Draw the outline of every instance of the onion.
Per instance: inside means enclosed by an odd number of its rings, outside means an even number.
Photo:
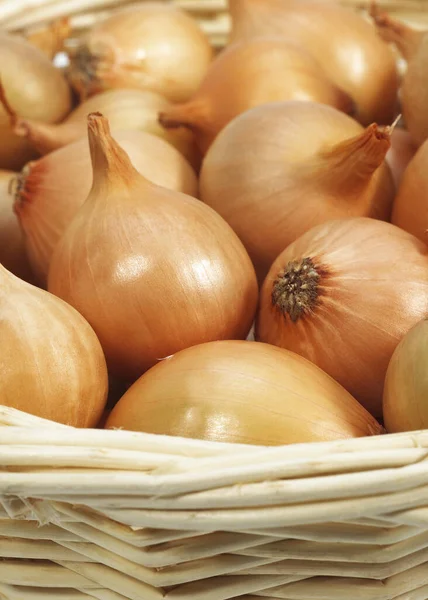
[[[397,347],[389,364],[386,377],[383,399],[383,409],[386,427],[390,433],[428,429],[428,389],[427,366],[428,336],[428,320],[423,320],[410,330]]]
[[[428,139],[418,150],[405,171],[393,205],[392,218],[392,222],[399,227],[411,233],[427,244],[428,242]]]
[[[0,171],[0,264],[17,276],[24,280],[31,281],[33,277],[25,248],[22,232],[15,214],[13,210],[13,199],[10,193],[10,186],[16,174],[10,171]]]
[[[419,146],[428,138],[428,117],[426,108],[428,103],[428,85],[426,75],[428,67],[428,39],[427,32],[415,30],[410,27],[391,18],[385,13],[380,12],[374,7],[372,14],[380,34],[384,40],[394,43],[407,63],[407,68],[401,85],[400,94],[403,116],[407,128],[414,142]]]
[[[237,233],[249,252],[261,282],[280,252],[304,232],[316,225],[335,218],[361,216],[388,219],[395,190],[391,175],[384,159],[390,144],[388,129],[381,130],[375,124],[365,130],[351,118],[331,107],[308,102],[285,102],[260,106],[238,117],[221,132],[208,152],[202,168],[200,186],[201,198],[221,214]]]
[[[428,248],[413,236],[388,223],[365,218],[332,221],[312,229],[287,248],[275,261],[263,285],[256,329],[256,339],[294,351],[315,363],[340,383],[375,416],[380,416],[383,385],[388,363],[396,346],[411,327],[428,313]]]
[[[199,167],[200,159],[192,134],[188,131],[167,131],[158,122],[158,115],[159,111],[168,109],[172,104],[159,94],[146,90],[117,89],[104,92],[86,100],[81,104],[60,124],[49,124],[38,121],[19,118],[13,110],[9,107],[15,134],[21,136],[26,137],[33,147],[42,155],[87,136],[87,115],[92,112],[99,111],[106,115],[110,122],[113,129],[122,130],[140,130],[161,137],[177,148],[189,161],[194,167]]]
[[[222,442],[230,442],[270,446],[303,442],[313,442],[380,434],[383,429],[360,404],[337,383],[317,367],[294,353],[265,344],[242,341],[219,341],[196,346],[182,351],[155,366],[134,383],[117,404],[107,421],[106,427]]]
[[[416,152],[417,148],[413,142],[411,136],[406,130],[395,128],[391,136],[391,146],[386,156],[386,160],[390,168],[396,188],[398,188],[400,184],[407,167],[414,156]]]
[[[0,58],[2,83],[7,92],[8,98],[12,105],[22,117],[49,123],[54,123],[64,119],[71,107],[71,94],[66,81],[61,72],[53,66],[47,57],[30,43],[21,38],[1,33],[0,38]],[[16,136],[11,128],[7,111],[0,106],[0,168],[18,170],[34,155],[31,147],[26,140]]]
[[[26,246],[30,262],[40,284],[46,284],[51,255],[58,241],[84,202],[91,188],[92,180],[92,170],[87,139],[82,139],[27,165],[18,178],[15,207],[21,226],[25,234]],[[156,184],[192,195],[197,195],[197,180],[195,174],[190,166],[178,151],[163,140],[150,134],[139,131],[118,132],[118,139],[129,154],[133,163],[138,170]]]
[[[43,418],[78,427],[91,427],[96,425],[102,414],[107,398],[108,378],[105,360],[97,337],[84,318],[70,306],[56,297],[17,278],[0,265],[0,311],[2,322],[0,353],[1,374],[0,405],[8,406]]]
[[[195,21],[183,11],[162,2],[145,2],[139,5],[120,10],[91,29],[78,48],[72,60],[69,74],[71,83],[83,97],[111,88],[135,88],[152,90],[161,94],[172,101],[184,101],[192,95],[200,84],[212,57],[212,50],[207,39]]]
[[[398,73],[394,53],[377,35],[375,29],[354,11],[337,5],[337,3],[317,0],[229,0],[233,23],[232,34],[232,41],[247,39],[262,35],[280,35],[304,48],[311,54],[318,63],[320,68],[332,82],[351,96],[355,102],[359,121],[365,125],[375,122],[387,124],[393,120],[397,106]]]
[[[160,359],[182,349],[202,342],[220,339],[246,338],[255,314],[257,299],[257,283],[250,260],[238,238],[228,226],[216,213],[194,198],[152,184],[134,169],[127,155],[110,134],[107,119],[94,113],[89,118],[89,136],[94,174],[94,181],[89,197],[56,247],[50,267],[48,286],[50,291],[67,301],[86,317],[101,341],[111,373],[128,380],[134,380]]]
[[[161,114],[160,121],[167,129],[183,126],[194,131],[201,151],[205,153],[217,134],[237,115],[251,108],[271,101],[288,100],[313,101],[331,105],[347,112],[354,110],[350,97],[336,87],[323,75],[314,59],[302,49],[278,38],[265,38],[234,44],[219,54],[211,65],[201,86],[191,100],[181,105],[173,106]]]

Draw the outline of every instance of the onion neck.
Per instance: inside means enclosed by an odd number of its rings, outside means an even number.
[[[74,141],[76,138],[76,125],[65,123],[57,125],[22,119],[17,119],[14,128],[14,133],[18,136],[27,138],[29,142],[39,153],[43,155]]]
[[[160,113],[158,119],[160,124],[166,129],[175,129],[183,127],[193,131],[200,130],[209,124],[207,105],[205,101],[199,99],[195,99],[188,102],[178,105],[173,106]]]
[[[386,12],[382,12],[377,6],[374,1],[371,7],[370,14],[373,19],[379,34],[386,42],[395,44],[402,56],[408,61],[418,52],[421,42],[427,31],[419,31],[401,22],[390,17]]]

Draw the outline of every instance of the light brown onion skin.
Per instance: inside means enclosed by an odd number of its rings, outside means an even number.
[[[428,139],[418,150],[409,164],[404,174],[394,202],[391,221],[397,226],[414,235],[424,242],[428,244]]]
[[[71,95],[69,87],[62,73],[54,67],[47,57],[42,52],[20,37],[0,33],[0,48],[1,82],[5,90],[9,102],[19,115],[25,118],[33,119],[48,123],[54,123],[63,119],[71,109]],[[6,169],[19,170],[29,160],[35,156],[34,151],[26,140],[15,135],[10,123],[10,118],[4,108],[0,105],[0,169]]]
[[[194,132],[200,151],[205,153],[219,132],[236,116],[256,106],[270,102],[288,100],[312,101],[330,105],[349,113],[355,108],[350,97],[330,82],[322,73],[314,58],[301,48],[279,38],[261,38],[233,44],[221,52],[212,63],[199,89],[187,103],[170,107],[161,113],[160,121],[168,129],[183,126]]]
[[[92,183],[92,170],[87,139],[83,139],[49,154],[24,168],[15,203],[15,209],[25,236],[26,249],[34,272],[40,285],[46,285],[50,261],[55,246],[88,196]],[[160,185],[196,196],[198,184],[195,173],[181,154],[166,142],[155,136],[139,131],[117,132],[117,138],[127,151],[136,168],[151,180]]]
[[[83,97],[108,89],[117,88],[131,88],[146,89],[157,92],[174,102],[187,100],[198,87],[212,58],[212,51],[208,40],[195,21],[189,15],[175,7],[162,2],[145,2],[137,6],[123,9],[92,28],[85,38],[72,61],[69,76],[71,83]]]
[[[236,41],[262,35],[280,35],[287,39],[304,47],[319,63],[320,68],[330,80],[354,99],[357,109],[358,120],[365,126],[373,122],[386,125],[391,123],[396,113],[397,107],[398,73],[394,54],[388,46],[377,34],[374,28],[355,12],[334,2],[303,0],[228,0],[233,23],[231,40]]]
[[[383,410],[385,422],[388,432],[393,433],[428,429],[428,384],[427,371],[428,333],[428,322],[425,318],[409,331],[397,347],[388,366],[383,397]]]
[[[294,351],[315,363],[340,383],[376,417],[381,415],[384,379],[390,358],[401,339],[428,312],[428,248],[413,236],[390,224],[365,218],[332,221],[310,230],[287,248],[275,261],[263,285],[256,327],[256,339]],[[274,303],[272,294],[277,279],[290,262],[305,259],[311,258],[320,276],[314,300],[295,322]],[[302,295],[293,296],[295,303],[302,300]]]
[[[391,136],[391,147],[386,156],[386,160],[390,168],[396,188],[398,189],[402,180],[404,174],[410,162],[413,158],[417,150],[417,146],[415,145],[409,132],[403,129],[394,129],[394,130]]]
[[[274,260],[291,243],[311,227],[335,218],[366,216],[388,220],[390,216],[395,189],[389,169],[383,159],[389,146],[388,139],[378,139],[379,131],[374,129],[367,138],[363,128],[350,117],[331,107],[309,102],[281,102],[257,107],[237,117],[218,136],[204,159],[200,181],[201,199],[221,214],[242,240],[253,262],[260,282],[262,282]],[[357,136],[363,136],[340,154],[327,158],[326,152]]]
[[[110,136],[107,122],[102,116],[92,114],[88,123],[95,182],[88,198],[55,248],[49,272],[48,288],[82,313],[95,330],[103,347],[111,374],[133,381],[160,359],[195,344],[218,339],[245,338],[251,326],[256,309],[258,290],[254,271],[247,253],[238,238],[220,216],[196,199],[152,184],[136,172],[124,151]]]
[[[1,379],[0,394],[0,405],[8,406],[40,417],[76,427],[94,427],[100,419],[107,399],[108,383],[107,368],[101,347],[95,334],[83,317],[69,305],[52,295],[18,279],[0,265],[0,310],[2,322],[2,334],[0,348]]]
[[[371,415],[336,382],[310,362],[295,354],[266,344],[243,341],[217,341],[188,348],[159,363],[134,383],[121,399],[108,418],[106,427],[212,441],[270,446],[295,443],[326,441],[378,434],[383,430]]]
[[[17,276],[24,280],[32,282],[33,276],[27,255],[23,235],[18,221],[13,209],[13,197],[9,188],[17,174],[13,172],[0,170],[0,264]]]

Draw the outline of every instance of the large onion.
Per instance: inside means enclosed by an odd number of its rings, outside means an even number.
[[[380,416],[384,379],[388,364],[394,350],[407,331],[428,313],[428,248],[413,236],[388,223],[365,218],[332,221],[312,229],[287,248],[275,261],[263,285],[256,329],[257,339],[294,351],[315,363],[338,381],[375,416]]]
[[[351,118],[331,107],[308,102],[286,102],[260,106],[239,116],[220,133],[206,156],[201,173],[200,190],[201,198],[221,214],[239,235],[251,257],[261,282],[280,252],[300,235],[315,225],[335,218],[361,216],[388,219],[395,190],[391,175],[384,159],[390,144],[388,129],[382,130],[373,125],[365,130]]]
[[[200,345],[184,350],[161,362],[145,374],[125,393],[108,418],[106,427],[216,441],[263,445],[273,445],[330,440],[378,434],[383,430],[360,404],[337,383],[317,367],[296,354],[265,344],[241,341],[221,341]]]
[[[27,255],[24,242],[23,235],[16,216],[13,210],[13,198],[10,193],[10,187],[16,174],[10,171],[0,171],[0,264],[17,276],[27,281],[31,281],[33,277]]]
[[[14,131],[19,136],[26,137],[31,144],[39,153],[44,154],[85,137],[87,133],[87,115],[92,112],[101,111],[109,120],[113,129],[120,130],[140,130],[161,137],[173,145],[197,168],[200,163],[199,153],[197,152],[193,135],[189,131],[181,130],[167,130],[158,123],[158,115],[160,111],[169,109],[171,103],[159,94],[146,90],[124,89],[114,89],[99,94],[86,100],[70,113],[68,117],[60,124],[49,124],[38,121],[19,118],[17,115],[13,115]]]
[[[65,79],[60,71],[54,67],[47,57],[39,50],[21,38],[1,33],[0,38],[0,46],[1,82],[7,94],[8,99],[14,108],[23,118],[34,119],[42,122],[53,123],[60,121],[66,116],[71,107],[71,97],[69,88]],[[4,107],[0,106],[0,168],[7,169],[19,169],[35,154],[26,140],[15,135],[10,124],[10,118]]]
[[[21,226],[25,234],[26,247],[31,264],[39,282],[45,285],[52,253],[58,241],[85,200],[91,188],[92,180],[92,172],[89,149],[86,138],[50,153],[43,158],[28,164],[19,176],[15,194],[16,198],[15,207]],[[129,154],[135,168],[155,183],[193,196],[197,196],[197,179],[191,167],[179,152],[163,140],[150,134],[139,131],[125,131],[117,133],[117,138]]]
[[[198,343],[220,339],[245,338],[253,321],[257,300],[257,285],[254,270],[242,244],[226,223],[213,211],[196,199],[152,184],[134,169],[126,153],[111,137],[107,119],[97,114],[89,116],[89,136],[94,174],[93,186],[88,198],[56,247],[51,264],[48,283],[49,290],[68,302],[83,314],[94,328],[104,349],[111,372],[127,379],[135,379],[161,358]]]
[[[222,52],[211,65],[201,86],[189,102],[166,109],[161,115],[160,120],[166,128],[186,127],[195,133],[200,150],[205,153],[220,130],[237,115],[263,103],[285,100],[313,101],[331,105],[350,113],[354,107],[349,96],[336,87],[323,75],[314,59],[302,49],[279,38],[265,38],[234,44]]]
[[[427,363],[428,341],[428,320],[423,320],[410,330],[397,347],[388,366],[383,397],[383,408],[385,423],[389,433],[417,430],[428,429],[428,384]]]
[[[405,171],[396,197],[394,201],[392,216],[392,222],[399,227],[411,233],[426,243],[428,243],[428,139],[418,150]]]
[[[132,88],[147,89],[160,93],[172,101],[184,101],[192,95],[202,80],[212,56],[212,50],[207,39],[194,20],[184,12],[173,6],[162,2],[145,2],[121,10],[92,28],[75,52],[70,69],[70,80],[83,97],[111,88]]]
[[[367,125],[373,122],[388,124],[393,120],[397,105],[398,74],[394,55],[390,48],[378,37],[374,28],[355,12],[332,2],[316,0],[228,0],[233,22],[232,40],[248,39],[259,35],[279,35],[302,46],[317,60],[319,67],[331,81],[350,95],[355,102],[358,118],[362,124]]]
[[[1,326],[0,361],[1,370],[0,403],[43,418],[78,427],[93,427],[99,421],[106,403],[108,380],[105,360],[97,337],[84,318],[68,304],[48,293],[20,280],[0,265],[0,304]]]

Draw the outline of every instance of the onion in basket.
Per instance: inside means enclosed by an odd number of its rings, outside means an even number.
[[[319,65],[319,69],[335,84],[351,96],[355,102],[357,119],[366,126],[373,122],[388,124],[393,120],[397,106],[398,75],[395,57],[391,49],[377,35],[375,29],[353,10],[340,6],[336,2],[316,0],[228,0],[232,17],[232,41],[250,39],[256,36],[278,35],[301,46],[312,55]]]
[[[39,282],[45,286],[52,253],[57,243],[84,202],[91,188],[92,180],[92,172],[88,142],[86,138],[55,151],[42,158],[27,165],[17,179],[15,209],[25,236],[26,246],[30,261]],[[140,131],[124,131],[117,134],[117,139],[127,151],[136,169],[156,184],[195,196],[197,192],[197,179],[195,173],[181,154],[167,142],[153,135]]]
[[[338,381],[375,416],[380,416],[384,380],[389,360],[401,339],[428,311],[428,248],[415,237],[390,224],[366,218],[330,221],[310,230],[287,248],[275,261],[263,285],[256,328],[256,339],[294,351],[312,361]]]
[[[83,314],[94,328],[101,342],[112,373],[132,381],[162,358],[189,346],[217,339],[246,338],[255,314],[258,290],[254,270],[245,249],[235,234],[217,213],[195,198],[152,184],[134,169],[127,154],[111,136],[107,120],[100,114],[89,115],[89,137],[94,175],[93,186],[88,198],[58,244],[53,254],[48,281],[49,290],[68,302]]]
[[[208,40],[195,21],[183,11],[165,2],[144,2],[139,5],[122,9],[92,28],[83,40],[72,58],[69,74],[70,81],[83,98],[103,90],[114,88],[132,88],[147,89],[160,93],[172,101],[183,101],[189,98],[200,84],[212,57],[212,51]]]
[[[1,81],[7,93],[8,99],[19,114],[23,117],[49,123],[54,123],[59,121],[67,115],[71,108],[71,96],[69,87],[62,73],[54,67],[47,57],[42,52],[20,37],[0,33],[0,49]],[[0,168],[7,169],[20,169],[34,154],[30,145],[26,140],[15,135],[10,125],[8,112],[0,106]]]
[[[106,365],[102,350],[96,335],[82,316],[70,306],[56,297],[17,278],[0,265],[0,304],[1,326],[0,361],[0,405],[8,406],[44,418],[78,427],[92,427],[96,425],[102,414],[107,398],[108,381]]]
[[[353,103],[350,97],[330,82],[322,72],[313,57],[303,49],[279,38],[262,38],[234,44],[225,49],[212,63],[200,88],[187,103],[168,108],[160,114],[160,122],[168,129],[184,127],[194,132],[201,152],[205,153],[216,136],[233,118],[251,108],[269,102],[284,100],[312,101],[330,105],[349,113],[353,111]]]
[[[395,190],[390,171],[384,160],[390,145],[390,129],[371,125],[365,130],[350,117],[331,107],[309,102],[284,102],[269,104],[255,108],[239,116],[221,132],[206,155],[201,172],[200,191],[202,200],[219,212],[238,234],[249,252],[261,282],[280,252],[300,235],[315,225],[336,218],[356,216],[368,216],[380,219],[389,219]]]
[[[113,410],[107,421],[106,427],[216,441],[264,445],[274,445],[331,440],[377,434],[382,433],[382,428],[360,404],[336,382],[313,364],[294,353],[265,344],[242,341],[221,341],[199,345],[182,351],[156,365],[131,386]]]
[[[409,331],[397,347],[389,364],[386,377],[383,399],[383,410],[385,422],[388,432],[392,433],[417,430],[428,429],[428,379],[427,362],[428,340],[428,322],[425,318]]]

